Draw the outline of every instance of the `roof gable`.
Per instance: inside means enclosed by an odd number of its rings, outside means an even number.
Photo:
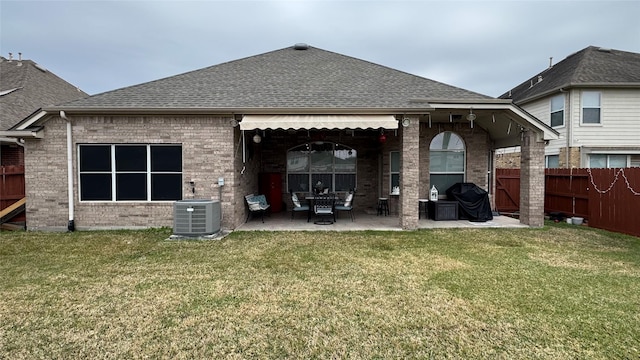
[[[604,87],[619,86],[629,86],[640,87],[640,54],[591,46],[569,56],[560,62],[546,69],[502,95],[499,97],[505,99],[511,98],[517,104],[529,101],[559,89],[580,86],[600,86]]]
[[[0,56],[0,130],[7,129],[42,107],[49,106],[88,96],[89,95],[30,60],[10,60]]]
[[[115,90],[64,104],[73,109],[274,109],[324,109],[357,108],[378,109],[418,107],[423,105],[410,102],[411,98],[446,99],[466,101],[486,99],[490,97],[351,57],[307,46],[294,46],[209,67],[142,84]]]

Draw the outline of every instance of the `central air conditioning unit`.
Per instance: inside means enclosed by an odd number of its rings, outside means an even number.
[[[195,200],[183,200],[174,202],[174,221],[173,234],[183,236],[197,236],[210,235],[220,231],[221,208],[219,200]]]

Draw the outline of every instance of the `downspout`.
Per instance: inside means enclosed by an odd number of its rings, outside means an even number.
[[[567,118],[566,129],[566,138],[567,136],[566,145],[566,151],[565,158],[566,168],[572,168],[570,161],[571,160],[570,151],[571,153],[572,139],[573,129],[572,106],[571,91],[566,91],[561,88],[561,92],[566,92],[567,98],[565,101],[565,108],[567,109],[566,120]]]
[[[74,214],[74,207],[73,184],[73,165],[72,156],[73,152],[72,135],[72,125],[70,119],[68,119],[64,111],[60,110],[60,117],[66,121],[67,155],[67,172],[68,194],[68,225],[67,229],[71,232],[75,231]]]

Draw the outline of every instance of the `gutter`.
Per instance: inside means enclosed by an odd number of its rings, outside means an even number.
[[[61,110],[59,113],[61,118],[66,121],[67,152],[67,172],[68,194],[68,225],[67,229],[71,232],[75,231],[74,214],[74,207],[73,184],[73,165],[72,156],[73,152],[72,133],[72,125],[70,119],[68,119],[64,111]]]

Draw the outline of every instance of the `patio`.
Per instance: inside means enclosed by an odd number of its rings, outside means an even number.
[[[337,221],[329,225],[318,225],[313,223],[313,217],[310,222],[307,222],[306,217],[299,214],[292,220],[290,211],[271,214],[266,216],[263,224],[258,216],[254,218],[236,228],[237,231],[348,231],[378,230],[387,231],[401,231],[398,215],[380,216],[363,212],[356,212],[353,223],[347,214],[341,214]],[[495,216],[492,221],[482,222],[471,222],[466,220],[438,221],[422,218],[418,220],[418,229],[451,228],[526,228],[528,225],[521,224],[519,220],[508,216]]]

